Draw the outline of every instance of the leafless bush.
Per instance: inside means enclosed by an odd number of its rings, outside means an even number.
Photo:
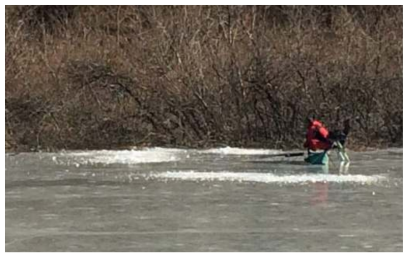
[[[340,127],[344,118],[353,118],[353,132],[351,145],[402,145],[403,121],[402,63],[403,59],[402,6],[189,6],[143,6],[19,7],[7,6],[6,11],[6,125],[8,136],[18,148],[117,148],[129,145],[176,145],[200,147],[224,144],[243,146],[300,147],[304,132],[304,117],[314,113],[332,128]],[[41,37],[30,37],[29,30],[35,34],[40,32]]]

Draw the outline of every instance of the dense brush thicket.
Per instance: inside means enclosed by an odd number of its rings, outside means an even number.
[[[6,147],[18,150],[106,148],[119,148],[134,145],[206,147],[225,144],[230,146],[288,148],[301,147],[304,136],[306,115],[315,114],[330,128],[339,128],[344,118],[351,118],[353,129],[349,145],[374,146],[403,145],[403,6],[6,6],[6,82]]]

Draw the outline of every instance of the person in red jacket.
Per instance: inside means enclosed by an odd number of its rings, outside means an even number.
[[[331,148],[332,148],[333,143],[334,142],[328,139],[329,135],[329,131],[328,130],[320,121],[316,120],[313,118],[308,118],[308,124],[306,136],[306,140],[304,144],[304,147],[314,151],[319,150],[327,150]]]
[[[344,121],[344,130],[337,130],[330,132],[328,130],[321,122],[313,118],[307,118],[308,124],[306,136],[306,140],[304,144],[304,147],[309,149],[313,151],[320,150],[328,150],[334,147],[334,142],[339,142],[343,147],[350,130],[350,123],[349,119]]]

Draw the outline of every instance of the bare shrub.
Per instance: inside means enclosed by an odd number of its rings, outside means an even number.
[[[403,38],[402,6],[142,6],[26,6],[20,7],[6,6],[6,126],[9,142],[22,149],[69,148],[118,148],[130,145],[148,145],[205,147],[225,144],[239,146],[300,147],[305,130],[304,117],[314,113],[331,128],[341,127],[343,119],[352,118],[353,131],[350,146],[363,146],[403,145],[403,92],[402,88]]]

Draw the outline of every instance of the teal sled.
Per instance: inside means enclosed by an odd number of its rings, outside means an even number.
[[[313,152],[312,154],[312,152],[307,155],[309,156],[305,158],[305,162],[307,162],[314,165],[327,165],[329,162],[329,158],[327,152],[318,152],[320,153]]]

